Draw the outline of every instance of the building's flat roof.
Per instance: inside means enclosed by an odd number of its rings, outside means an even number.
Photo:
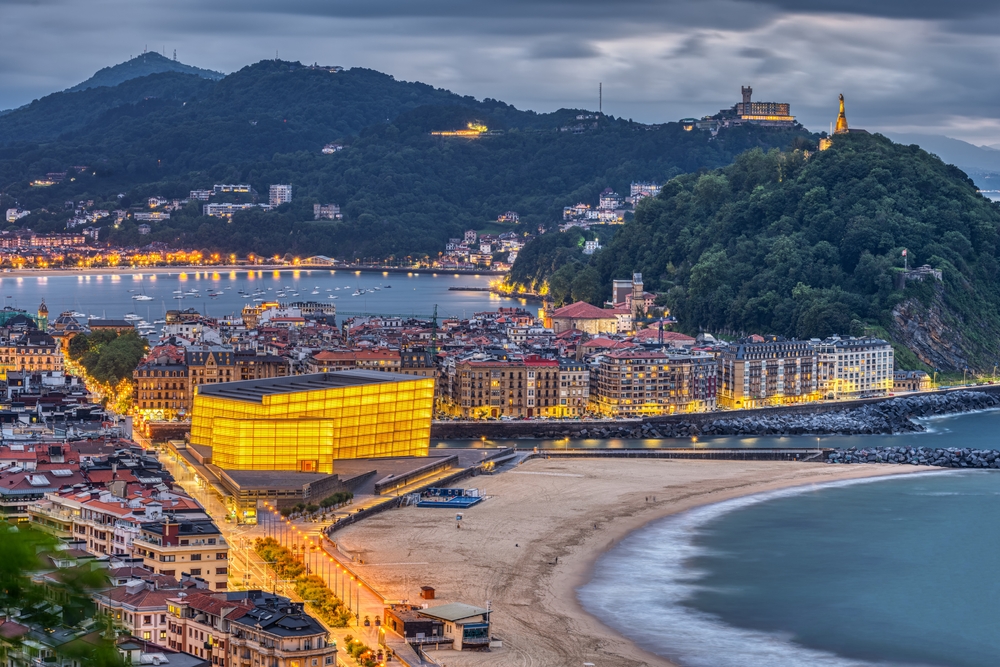
[[[416,381],[422,377],[376,371],[351,370],[333,372],[214,384],[199,385],[197,392],[201,395],[257,403],[262,403],[264,396],[271,395],[313,391],[345,387],[384,383]]]
[[[427,617],[434,618],[446,621],[455,622],[468,618],[489,613],[489,610],[471,605],[456,602],[426,609],[419,610],[419,613]]]

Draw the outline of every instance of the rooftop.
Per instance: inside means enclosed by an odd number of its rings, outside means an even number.
[[[198,389],[200,395],[262,404],[264,396],[322,390],[365,385],[398,382],[408,382],[419,378],[400,374],[372,371],[351,370],[346,371],[283,377],[259,380],[250,380],[210,385],[201,385]]]
[[[463,603],[456,602],[426,609],[423,609],[418,612],[425,616],[451,622],[456,622],[464,619],[490,613],[487,609]]]

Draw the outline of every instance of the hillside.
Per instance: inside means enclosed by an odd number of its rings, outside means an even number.
[[[770,333],[803,338],[870,331],[891,338],[908,366],[960,371],[965,367],[991,371],[1000,354],[1000,263],[997,259],[1000,208],[979,195],[965,173],[916,147],[895,144],[882,136],[839,136],[830,150],[805,157],[804,153],[753,150],[738,157],[732,165],[708,173],[683,175],[669,182],[658,199],[643,203],[632,222],[623,226],[601,252],[588,259],[577,251],[561,251],[561,260],[554,266],[551,253],[523,250],[510,278],[536,288],[546,280],[557,302],[585,295],[589,282],[607,286],[612,278],[642,271],[647,287],[665,293],[663,298],[686,332]],[[943,281],[909,282],[904,290],[897,287],[905,247],[911,267],[927,263],[943,271]],[[552,239],[546,235],[544,243],[572,248],[575,239]]]
[[[122,63],[104,68],[100,70],[87,80],[68,89],[64,92],[76,92],[99,87],[113,87],[132,79],[151,75],[171,72],[191,75],[210,80],[218,80],[226,76],[221,73],[184,64],[155,52],[147,52]]]
[[[34,112],[0,119],[0,185],[6,193],[0,208],[16,204],[37,212],[19,222],[41,232],[62,228],[68,214],[57,213],[65,200],[91,198],[110,210],[158,195],[176,199],[218,182],[247,182],[263,194],[271,183],[292,183],[294,200],[279,211],[238,214],[232,222],[201,216],[197,203],[175,213],[143,240],[131,222],[101,235],[115,242],[134,243],[150,240],[223,252],[322,254],[340,257],[437,255],[448,238],[488,224],[505,210],[521,212],[524,230],[557,222],[563,206],[594,198],[607,186],[626,191],[631,180],[664,180],[681,173],[728,164],[735,155],[751,147],[785,147],[797,140],[810,142],[807,133],[742,128],[710,140],[708,133],[684,132],[676,123],[650,127],[604,117],[597,128],[578,134],[558,130],[576,122],[577,109],[539,115],[490,99],[478,100],[361,68],[335,73],[285,62],[261,61],[214,83],[194,80],[192,91],[114,105],[112,97],[128,87],[159,86],[156,77],[182,77],[172,73],[132,80],[120,86],[45,97]],[[63,133],[43,106],[71,109],[80,106],[87,94],[99,96],[87,103],[105,110],[78,127],[65,119]],[[460,128],[475,120],[500,133],[476,140],[431,137],[430,130]],[[28,181],[74,165],[91,165],[92,169],[51,188],[31,188]],[[313,203],[337,203],[343,208],[344,221],[313,223]],[[335,140],[346,147],[334,155],[321,155],[321,146]],[[44,143],[18,141],[30,131]]]

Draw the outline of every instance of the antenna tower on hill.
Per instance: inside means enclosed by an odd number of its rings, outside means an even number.
[[[599,115],[602,115],[602,109],[603,95],[602,86],[603,86],[602,82],[599,82]]]

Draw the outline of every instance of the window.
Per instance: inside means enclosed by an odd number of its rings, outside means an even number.
[[[193,576],[200,576],[202,572],[201,568],[194,568],[196,569],[191,569],[190,574]]]
[[[143,639],[146,640],[151,640],[151,632],[147,631],[143,631]]]
[[[191,557],[191,561],[199,561],[203,558],[201,554],[192,554]]]
[[[152,616],[150,615],[144,615],[143,618],[143,625],[148,625],[152,624]]]
[[[228,569],[225,567],[221,567],[223,568],[216,568],[216,574],[219,575],[223,575],[227,574]]]
[[[217,553],[216,555],[216,559],[219,560],[227,560],[227,554],[225,553]]]

